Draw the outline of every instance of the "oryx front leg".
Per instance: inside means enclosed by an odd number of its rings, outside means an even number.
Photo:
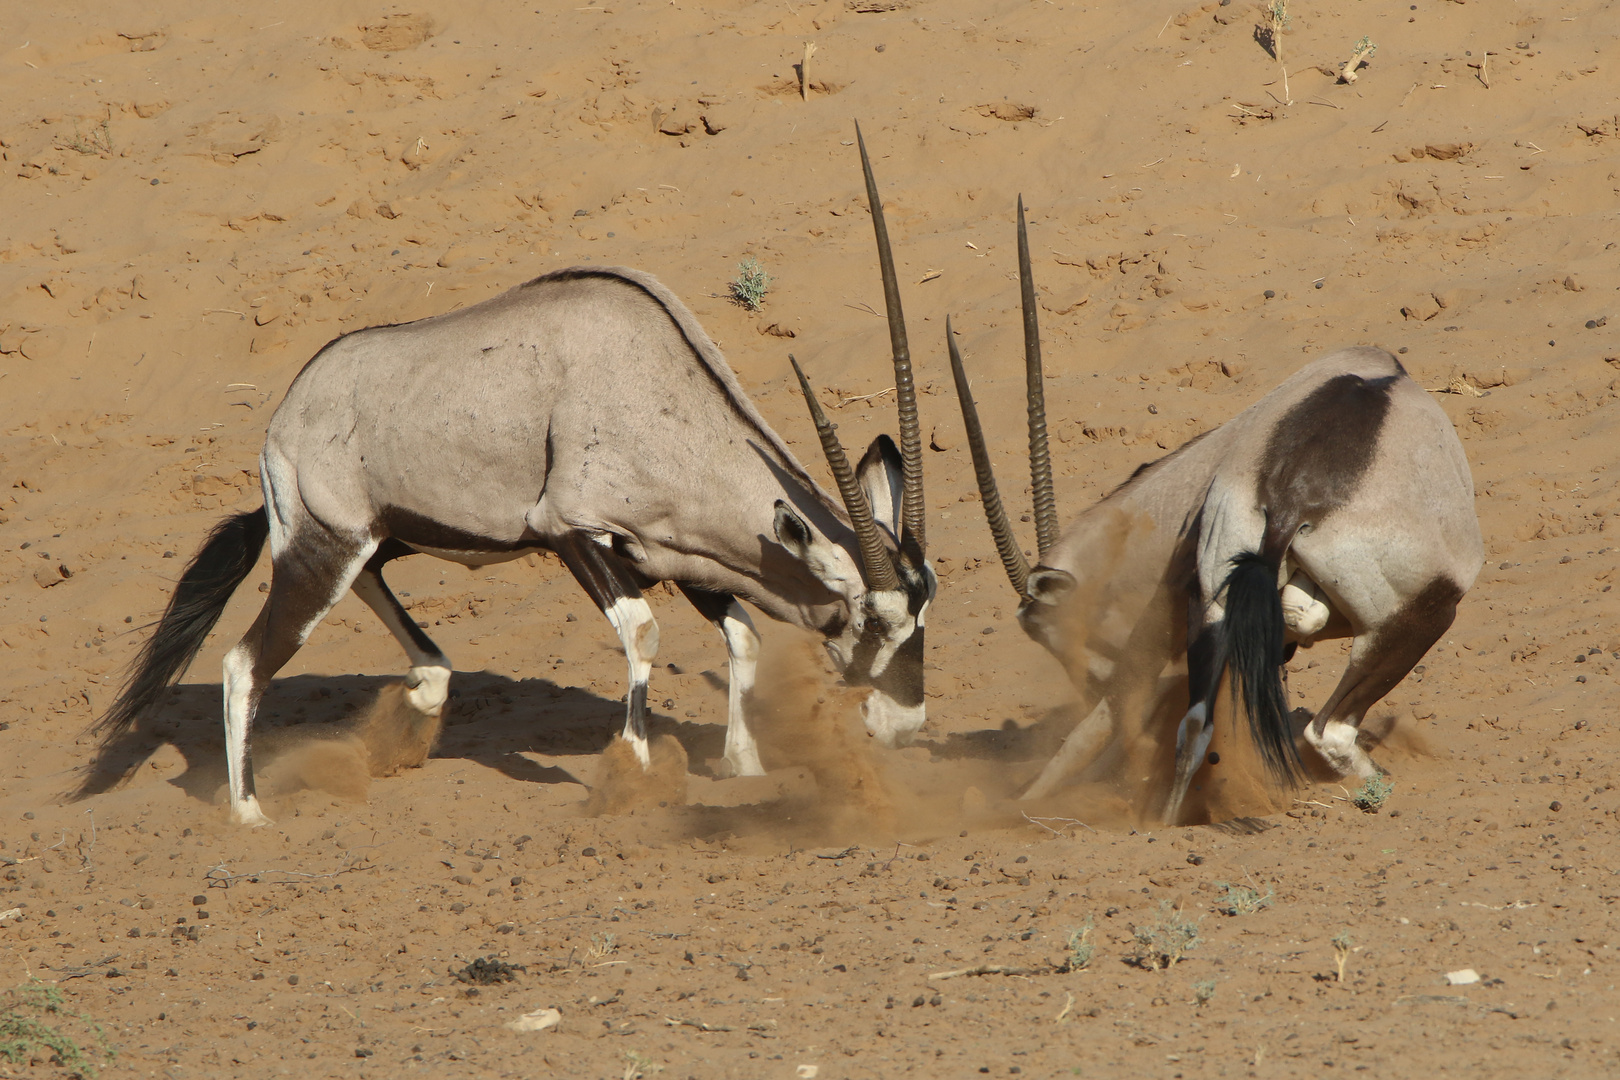
[[[756,743],[746,721],[744,705],[755,683],[760,641],[750,615],[732,596],[682,584],[681,589],[695,608],[719,629],[727,644],[729,667],[728,716],[723,763],[730,776],[760,776],[765,774]]]
[[[1169,824],[1177,823],[1182,805],[1193,777],[1202,765],[1213,735],[1214,726],[1208,706],[1203,702],[1198,702],[1186,713],[1178,729],[1176,761],[1173,785],[1165,806],[1164,821]]]
[[[1229,658],[1225,622],[1218,621],[1204,627],[1189,644],[1187,658],[1190,705],[1178,729],[1175,774],[1165,807],[1163,820],[1168,824],[1176,824],[1191,781],[1202,765],[1213,735],[1215,699]]]
[[[612,552],[583,533],[573,533],[555,548],[576,579],[598,605],[617,632],[626,656],[630,684],[627,699],[627,717],[623,734],[644,770],[650,768],[651,758],[646,729],[647,697],[651,668],[658,649],[659,635],[657,624],[633,577]]]
[[[1048,796],[1066,780],[1091,764],[1114,737],[1115,720],[1110,700],[1105,695],[1087,716],[1077,725],[1023,796],[1024,800],[1040,799]]]

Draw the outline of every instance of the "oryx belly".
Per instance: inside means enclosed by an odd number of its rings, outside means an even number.
[[[517,560],[528,554],[546,550],[538,546],[493,552],[486,550],[464,550],[438,547],[402,541],[414,551],[474,568]]]

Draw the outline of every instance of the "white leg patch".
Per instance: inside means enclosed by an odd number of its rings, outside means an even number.
[[[917,733],[926,722],[926,705],[907,706],[899,704],[881,691],[873,690],[863,701],[861,706],[864,722],[868,732],[887,748],[896,748],[911,745]]]
[[[1314,724],[1308,725],[1305,730],[1306,739],[1336,771],[1345,776],[1354,775],[1364,778],[1374,775],[1377,770],[1371,759],[1357,744],[1358,728],[1342,721],[1328,721],[1319,738]]]
[[[427,716],[438,716],[447,699],[451,671],[447,663],[412,667],[405,678],[406,700],[413,709]]]
[[[759,756],[757,744],[746,722],[743,705],[755,683],[760,642],[754,624],[745,609],[734,600],[721,622],[721,630],[727,644],[729,663],[728,722],[725,740],[724,760],[729,767],[732,776],[763,776],[765,772]]]
[[[1178,732],[1176,766],[1172,789],[1166,802],[1164,814],[1166,823],[1176,824],[1192,778],[1201,767],[1213,734],[1213,725],[1207,722],[1206,703],[1200,702],[1187,711]]]
[[[252,664],[246,644],[239,644],[226,654],[223,664],[223,696],[228,788],[231,818],[235,823],[256,827],[272,823],[260,808],[257,798],[246,790],[246,764],[252,690]]]
[[[629,671],[630,685],[627,697],[627,715],[624,736],[631,744],[644,770],[650,767],[650,748],[644,733],[636,730],[634,711],[638,695],[644,703],[652,665],[659,643],[659,629],[645,599],[624,597],[617,600],[604,612],[618,633],[625,652]]]

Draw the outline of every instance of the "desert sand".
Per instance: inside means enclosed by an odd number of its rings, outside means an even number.
[[[65,1010],[45,1015],[110,1076],[848,1077],[1429,1075],[1591,1077],[1620,1069],[1615,710],[1620,253],[1617,10],[1613,3],[1420,0],[1410,5],[1296,1],[1276,42],[1257,3],[904,0],[577,0],[549,5],[288,3],[240,9],[192,0],[0,6],[0,987],[60,991]],[[420,556],[395,564],[390,579],[457,665],[443,739],[425,766],[372,780],[356,721],[405,668],[397,645],[358,600],[346,597],[283,672],[261,714],[261,791],[275,826],[244,831],[225,820],[218,663],[253,619],[266,560],[166,703],[110,752],[87,735],[185,562],[218,517],[259,505],[257,455],[270,414],[301,365],[339,333],[449,311],[566,265],[627,264],[655,274],[693,307],[770,423],[820,475],[823,467],[785,356],[796,353],[852,448],[895,426],[882,301],[853,135],[861,122],[884,195],[922,392],[930,543],[942,590],[929,618],[928,725],[914,747],[880,751],[794,634],[765,625],[778,719],[807,726],[767,778],[717,779],[725,709],[724,646],[678,595],[652,594],[663,637],[652,687],[662,766],[650,788],[606,748],[623,719],[624,667],[612,630],[553,557],[470,571]],[[1450,632],[1368,718],[1369,739],[1395,788],[1378,814],[1330,782],[1279,793],[1236,824],[1166,829],[1140,813],[1151,791],[1074,785],[1029,821],[1015,798],[1074,717],[1062,669],[1022,632],[978,507],[943,347],[946,315],[959,331],[1014,515],[1026,510],[1014,205],[1028,204],[1061,514],[1072,515],[1148,461],[1229,418],[1312,357],[1349,343],[1393,350],[1454,422],[1472,465],[1487,562]],[[1297,705],[1324,701],[1345,653],[1328,641],[1290,663]],[[1197,939],[1173,967],[1143,958],[1137,939],[1176,923]],[[773,277],[758,313],[733,303],[726,284],[750,256]],[[83,1068],[34,1043],[0,1073],[61,1076]],[[130,776],[80,802],[66,798],[94,766]],[[1378,47],[1350,82],[1339,76],[1364,36]],[[1235,887],[1259,909],[1226,915]]]

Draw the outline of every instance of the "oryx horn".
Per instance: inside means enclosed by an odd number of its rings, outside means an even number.
[[[836,433],[836,427],[829,422],[794,356],[790,354],[789,359],[808,406],[826,458],[834,476],[860,547],[863,580],[869,590],[891,591],[900,589],[900,582],[879,529],[874,521],[870,505],[854,474]]]
[[[1030,569],[1009,524],[996,484],[976,406],[953,335],[948,315],[946,329],[949,356],[984,511],[1000,557],[1012,585],[1021,598],[1029,600],[1028,583]]]
[[[881,202],[860,128],[857,122],[856,134],[878,250],[892,351],[898,409],[903,480],[902,493],[902,535],[910,534],[919,550],[926,550],[926,527],[919,423],[914,380],[896,273]]]
[[[1029,253],[1024,205],[1019,195],[1017,239],[1025,349],[1028,413],[1029,450],[1034,516],[1037,533],[1037,550],[1042,561],[1059,537],[1045,413],[1043,368],[1040,345],[1035,291]]]

